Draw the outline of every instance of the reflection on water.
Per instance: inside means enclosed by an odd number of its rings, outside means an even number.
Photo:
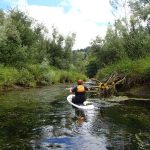
[[[149,149],[150,147],[149,142],[150,144],[150,101],[144,102],[129,101],[125,103],[114,105],[111,103],[104,103],[97,99],[93,100],[98,107],[98,109],[84,111],[74,108],[67,102],[66,98],[67,94],[63,86],[54,86],[49,88],[35,89],[5,93],[0,96],[0,149],[9,149],[13,150],[20,149],[48,150],[53,149],[68,149],[75,150],[79,149],[84,150],[126,150]]]
[[[103,132],[104,129],[98,129],[100,130],[95,129],[99,126],[94,126],[94,125],[97,121],[97,115],[99,115],[99,111],[90,110],[86,111],[78,110],[79,109],[75,109],[71,110],[68,110],[71,112],[66,112],[66,115],[62,114],[64,115],[58,116],[60,117],[60,121],[61,123],[54,126],[51,122],[49,125],[41,127],[40,130],[40,139],[36,139],[32,141],[32,144],[35,149],[39,148],[40,149],[44,148],[47,149],[55,148],[66,149],[93,149],[93,148],[97,149],[102,148],[102,150],[105,150],[107,145],[106,138]],[[97,135],[99,132],[99,136]],[[68,105],[67,108],[69,108]]]

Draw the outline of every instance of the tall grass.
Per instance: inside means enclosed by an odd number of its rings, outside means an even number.
[[[36,82],[33,75],[32,75],[30,71],[25,68],[24,68],[20,70],[19,69],[19,74],[17,80],[15,84],[23,86],[34,87],[36,86]]]
[[[19,73],[17,69],[8,67],[0,66],[0,88],[4,87],[5,86],[13,86],[17,81]]]
[[[48,64],[44,63],[40,64],[29,65],[28,67],[18,70],[14,68],[8,67],[0,66],[0,88],[4,88],[6,86],[11,87],[9,86],[17,85],[22,86],[35,87],[39,85],[49,85],[59,83],[69,82],[74,82],[78,79],[81,79],[86,80],[86,76],[80,73],[78,73],[74,71],[70,71],[60,70],[50,66]]]
[[[107,66],[107,67],[100,70],[98,72],[96,76],[99,80],[100,79],[104,78],[104,77],[116,72],[119,73],[130,74],[133,67],[133,61],[128,58],[126,58],[122,60],[111,65]]]
[[[149,78],[150,76],[150,56],[148,56],[145,58],[134,61],[130,60],[129,58],[125,58],[122,60],[109,66],[98,71],[97,75],[95,76],[99,79],[101,79],[115,72],[119,73],[123,73],[124,74],[130,78],[132,78],[134,80],[144,80]]]

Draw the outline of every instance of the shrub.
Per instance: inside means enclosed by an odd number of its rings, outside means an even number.
[[[18,79],[19,73],[15,68],[8,67],[0,66],[0,87],[8,86],[12,86],[16,83]]]
[[[28,86],[35,87],[36,85],[36,81],[34,80],[34,76],[26,69],[24,68],[19,71],[19,76],[17,82],[18,85]]]
[[[132,81],[142,81],[149,78],[150,76],[150,56],[147,56],[147,57],[137,60],[133,61],[127,58],[124,59],[107,67],[100,70],[99,71],[96,76],[97,76],[98,79],[102,79],[107,76],[115,72],[120,73],[122,73],[128,76],[128,78],[132,78]]]

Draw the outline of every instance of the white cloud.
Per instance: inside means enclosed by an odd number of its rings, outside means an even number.
[[[63,0],[60,5],[56,7],[44,6],[28,5],[27,1],[25,0],[10,0],[13,4],[17,4],[20,9],[26,9],[31,17],[32,17],[41,22],[49,29],[51,29],[52,25],[56,26],[58,28],[59,32],[65,35],[66,35],[71,32],[77,33],[76,34],[76,42],[74,48],[75,49],[82,48],[86,48],[84,47],[89,46],[91,39],[94,39],[99,34],[102,38],[105,34],[107,26],[103,24],[106,24],[113,21],[113,17],[111,13],[109,4],[109,0]],[[67,6],[69,9],[67,12],[65,9]]]
[[[28,5],[27,4],[27,0],[5,0],[5,1],[10,3],[12,7],[15,6],[19,6],[20,7]]]
[[[80,12],[80,16],[82,16],[82,17],[91,21],[98,22],[106,22],[111,21],[112,17],[111,12],[110,14],[111,8],[109,4],[109,0],[65,0],[63,1],[68,1],[68,5],[70,5],[72,10],[75,11],[76,11]]]

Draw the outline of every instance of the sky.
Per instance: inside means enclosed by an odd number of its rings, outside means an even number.
[[[0,9],[7,10],[8,8],[12,8],[17,6],[21,11],[24,11],[28,13],[28,15],[44,25],[51,33],[52,27],[53,26],[55,26],[58,30],[58,32],[64,36],[67,36],[68,34],[75,33],[76,35],[76,40],[73,48],[76,49],[80,49],[85,48],[90,45],[90,42],[95,39],[96,36],[104,37],[106,33],[108,23],[113,23],[114,18],[111,12],[111,7],[109,3],[109,0],[0,0]]]

